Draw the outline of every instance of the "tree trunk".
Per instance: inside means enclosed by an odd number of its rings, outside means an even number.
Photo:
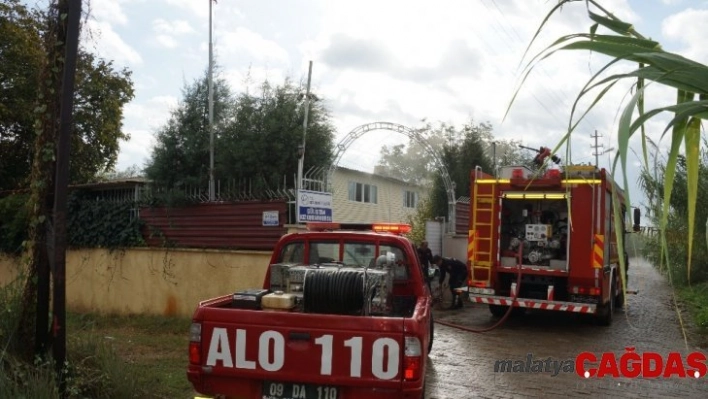
[[[40,76],[35,117],[35,130],[36,134],[33,163],[30,179],[30,198],[28,202],[30,222],[25,262],[26,272],[26,280],[23,293],[21,315],[16,338],[28,345],[21,347],[21,355],[27,360],[32,360],[36,354],[43,358],[49,349],[49,333],[50,253],[49,243],[54,197],[54,180],[56,164],[56,151],[61,89],[66,37],[67,18],[61,15],[66,15],[68,7],[66,0],[54,0],[50,3],[44,42],[47,57]]]

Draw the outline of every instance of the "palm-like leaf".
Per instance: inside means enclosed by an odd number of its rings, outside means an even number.
[[[617,82],[627,79],[636,80],[636,93],[624,109],[618,125],[618,145],[619,153],[613,165],[613,173],[618,161],[623,169],[624,188],[628,187],[626,169],[630,138],[639,129],[641,133],[644,167],[648,171],[647,138],[644,125],[648,120],[664,112],[673,113],[673,118],[667,125],[662,137],[671,130],[671,144],[667,161],[664,185],[663,214],[660,220],[660,231],[664,234],[675,174],[677,159],[683,143],[685,149],[687,170],[688,214],[688,278],[690,282],[694,226],[700,151],[701,119],[708,119],[708,66],[676,54],[663,50],[658,42],[647,39],[633,29],[632,25],[621,20],[605,9],[595,0],[559,0],[542,21],[528,48],[532,45],[553,14],[557,13],[566,4],[578,1],[585,1],[589,19],[594,22],[589,33],[580,33],[563,36],[536,55],[526,64],[519,87],[514,94],[507,110],[508,113],[521,87],[533,69],[541,62],[559,51],[578,50],[597,52],[611,57],[610,61],[591,77],[579,94],[572,108],[567,132],[556,147],[561,148],[581,121]],[[676,89],[677,99],[675,103],[644,111],[645,80]],[[630,72],[605,76],[610,67],[621,62],[637,63],[639,68]],[[598,93],[579,117],[575,120],[579,101],[599,89]],[[597,34],[598,26],[609,30],[615,34]],[[590,9],[599,9],[599,14]]]

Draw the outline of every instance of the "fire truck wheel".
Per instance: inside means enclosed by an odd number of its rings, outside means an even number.
[[[616,298],[614,294],[616,285],[613,282],[612,289],[609,302],[605,304],[598,307],[597,320],[598,324],[602,326],[608,326],[612,324],[613,315],[615,308],[615,300]]]
[[[432,350],[433,346],[434,336],[434,322],[432,314],[431,313],[430,324],[430,333],[429,331],[430,337],[428,345],[427,352],[429,354],[430,354]]]
[[[501,317],[505,315],[508,309],[508,306],[489,304],[489,309],[492,315],[497,318]]]
[[[624,292],[621,287],[620,287],[616,296],[615,297],[615,307],[619,309],[623,308],[625,299],[625,295]]]

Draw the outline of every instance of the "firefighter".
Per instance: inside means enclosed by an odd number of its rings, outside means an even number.
[[[443,290],[449,289],[452,293],[453,302],[451,308],[456,309],[463,307],[462,299],[455,293],[454,289],[461,288],[465,286],[468,273],[466,264],[463,262],[453,258],[444,258],[439,255],[435,255],[432,260],[433,264],[437,265],[440,271],[440,278],[439,280]],[[448,286],[443,285],[448,272],[450,276],[448,282]]]

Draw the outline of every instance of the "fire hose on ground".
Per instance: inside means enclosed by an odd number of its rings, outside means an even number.
[[[523,243],[520,244],[517,254],[517,259],[518,261],[516,271],[517,274],[516,283],[517,288],[513,294],[511,300],[512,305],[510,305],[503,316],[495,323],[491,326],[479,329],[445,321],[435,320],[435,323],[473,333],[483,333],[491,331],[501,326],[508,318],[514,309],[513,305],[516,301],[521,288],[521,278],[522,274],[521,271],[523,248]]]

